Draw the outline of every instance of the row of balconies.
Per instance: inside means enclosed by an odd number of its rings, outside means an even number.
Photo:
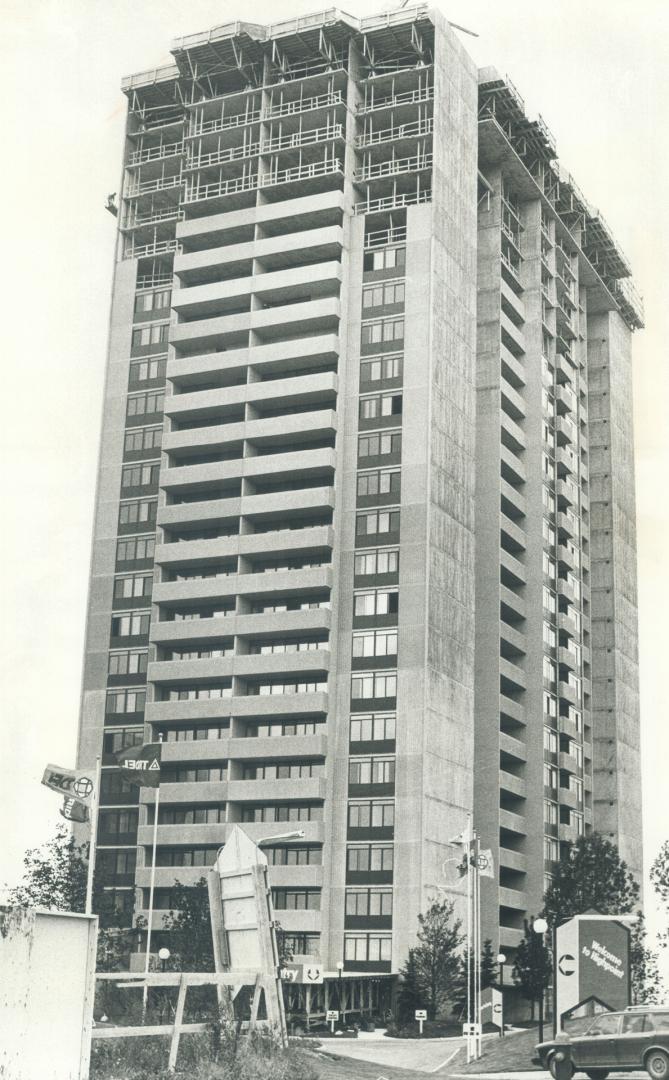
[[[214,99],[199,106],[196,112],[192,114],[185,138],[190,140],[199,136],[231,130],[270,120],[298,116],[330,109],[346,104],[341,91],[332,90],[322,94],[271,103],[226,114],[225,105],[233,99],[229,96],[223,99]],[[211,116],[207,115],[218,106],[219,115]]]
[[[174,266],[174,272],[181,285],[184,298],[183,288],[210,279],[218,283],[233,277],[242,279],[251,278],[254,284],[257,277],[262,285],[263,279],[258,270],[263,274],[287,269],[292,265],[311,265],[318,261],[339,260],[343,244],[343,229],[339,224],[333,224],[300,230],[296,222],[293,230],[277,236],[262,237],[238,243],[229,243],[177,255]]]
[[[330,655],[327,649],[319,649],[285,653],[259,654],[255,653],[213,658],[156,661],[148,665],[147,680],[155,686],[168,688],[172,685],[187,683],[193,685],[224,679],[240,679],[244,681],[249,677],[260,679],[276,675],[315,676],[325,679],[330,667]]]
[[[297,299],[306,297],[310,300],[338,296],[342,278],[341,264],[335,260],[322,263],[309,263],[303,266],[293,267],[198,285],[172,291],[172,309],[177,313],[179,321],[172,326],[181,327],[184,323],[226,314],[226,309],[235,314],[243,304],[249,312],[263,311],[265,306],[278,307],[286,304],[294,305]]]
[[[251,531],[270,531],[269,527],[274,521],[278,528],[291,514],[294,522],[301,516],[307,518],[316,515],[331,515],[334,509],[334,486],[323,486],[262,494],[205,499],[199,502],[186,502],[158,507],[157,524],[166,530],[166,541],[179,542],[187,539],[186,533],[198,531],[196,526],[215,528],[227,535]]]
[[[271,307],[173,325],[170,330],[170,343],[175,346],[179,357],[212,349],[240,348],[249,344],[249,334],[255,334],[259,344],[284,341],[288,338],[337,332],[341,313],[339,299],[335,296],[293,303],[284,303]]]
[[[167,377],[174,389],[184,393],[191,391],[198,392],[198,384],[204,382],[209,384],[219,378],[222,384],[235,378],[235,382],[248,381],[238,377],[250,368],[257,374],[269,376],[276,370],[283,371],[286,365],[294,363],[299,368],[300,363],[316,363],[320,358],[325,365],[337,360],[339,349],[339,342],[336,334],[323,334],[265,345],[254,343],[239,349],[222,352],[207,353],[168,360]]]

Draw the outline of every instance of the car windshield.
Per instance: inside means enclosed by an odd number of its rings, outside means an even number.
[[[584,1034],[590,1036],[617,1033],[620,1014],[607,1014],[597,1016]]]

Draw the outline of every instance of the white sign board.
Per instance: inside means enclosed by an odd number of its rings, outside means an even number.
[[[317,985],[323,983],[323,967],[317,964],[299,964],[287,963],[280,968],[280,977],[283,981],[306,985]]]
[[[339,1010],[327,1010],[326,1015],[326,1021],[330,1022],[331,1021],[339,1021]]]
[[[415,1010],[415,1020],[427,1020],[427,1010]]]

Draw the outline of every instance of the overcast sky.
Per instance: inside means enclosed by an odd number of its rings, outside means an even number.
[[[121,76],[169,62],[172,38],[236,19],[269,22],[319,10],[315,0],[2,0],[5,82],[3,197],[4,414],[0,431],[5,470],[2,529],[4,762],[1,795],[4,841],[0,855],[0,882],[17,880],[23,850],[46,839],[58,821],[58,799],[38,783],[47,760],[68,766],[74,760],[115,223],[103,207],[108,193],[118,190],[125,104],[119,89]],[[438,4],[451,20],[479,34],[461,38],[477,62],[507,72],[525,99],[529,114],[541,113],[556,137],[559,156],[591,203],[600,208],[630,259],[646,305],[647,329],[635,337],[635,395],[645,839],[647,865],[669,834],[667,779],[669,741],[666,678],[669,651],[666,537],[669,533],[668,448],[667,432],[669,311],[667,288],[669,161],[667,137],[669,6],[661,0],[552,0],[455,0]],[[357,16],[399,6],[347,0],[345,9]]]

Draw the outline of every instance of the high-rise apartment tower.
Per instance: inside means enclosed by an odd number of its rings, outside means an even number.
[[[546,124],[529,118],[514,86],[491,69],[478,72],[443,15],[422,5],[358,20],[334,10],[267,26],[236,22],[173,43],[174,64],[123,80],[128,101],[79,743],[80,765],[104,753],[97,856],[124,921],[147,909],[154,799],[121,782],[112,754],[124,745],[163,737],[164,770],[158,828],[156,907],[169,909],[174,881],[193,884],[237,822],[257,839],[300,828],[305,838],[266,845],[278,918],[294,953],[319,954],[329,972],[342,962],[354,996],[402,966],[428,898],[456,891],[451,841],[472,815],[483,844],[494,852],[496,874],[483,891],[485,934],[511,958],[564,842],[597,827],[639,871],[640,831],[634,513],[630,354],[631,331],[643,323],[628,264],[604,222],[560,165]]]

